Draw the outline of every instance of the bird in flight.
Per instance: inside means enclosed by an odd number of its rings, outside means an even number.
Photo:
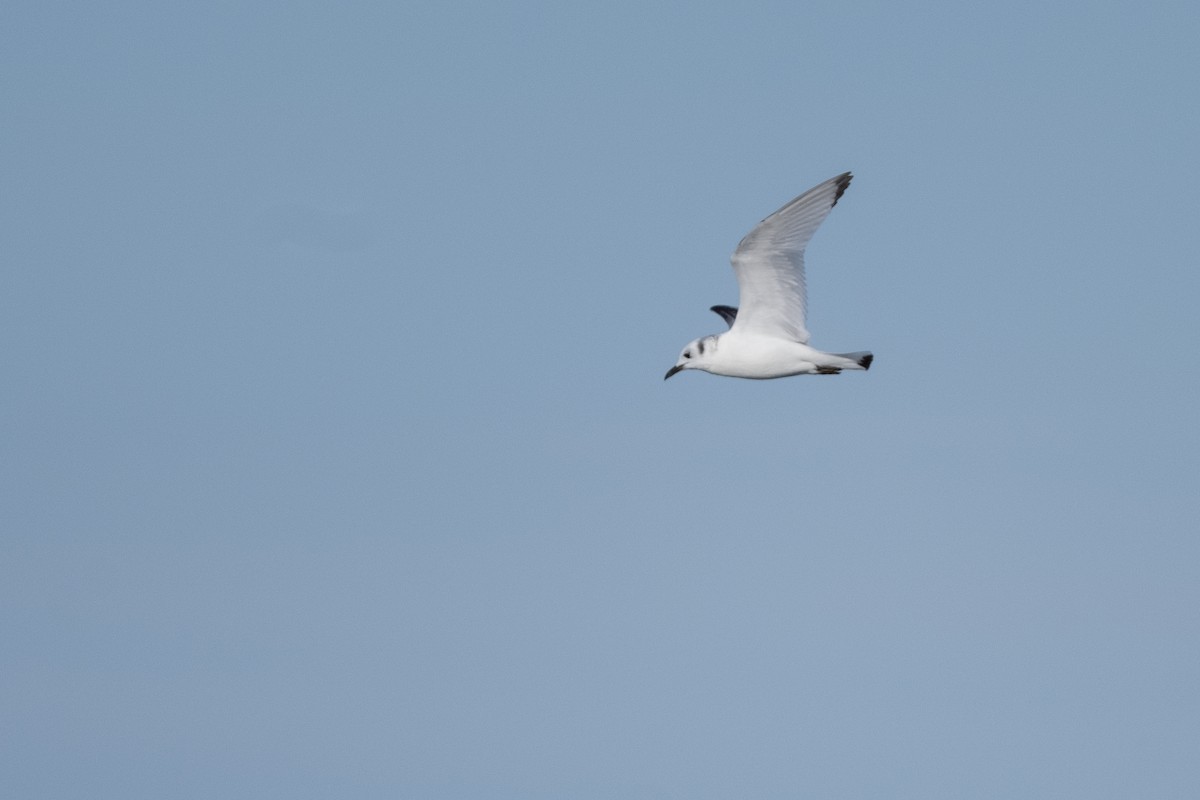
[[[767,379],[806,374],[836,374],[845,369],[868,370],[874,355],[867,351],[837,354],[823,352],[808,346],[804,253],[807,243],[849,185],[853,175],[848,172],[828,180],[803,193],[763,220],[739,244],[731,259],[740,292],[740,308],[720,305],[711,308],[730,326],[727,332],[695,339],[684,348],[676,364],[666,374],[664,380],[683,370],[696,369],[718,375],[755,379]]]

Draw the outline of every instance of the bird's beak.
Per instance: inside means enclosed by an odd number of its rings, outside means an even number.
[[[685,368],[681,365],[676,365],[667,371],[664,380],[668,379],[677,373],[683,370]]]

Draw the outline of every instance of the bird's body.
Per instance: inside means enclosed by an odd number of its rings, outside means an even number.
[[[835,374],[844,369],[866,369],[872,359],[868,353],[839,354],[825,353],[801,343],[774,337],[752,334],[739,335],[732,330],[722,335],[710,337],[711,343],[706,349],[704,366],[699,368],[714,374],[732,377],[756,379],[767,379],[806,374]]]
[[[766,379],[805,374],[836,374],[844,370],[868,370],[874,356],[868,352],[838,354],[823,352],[808,346],[809,335],[805,326],[806,300],[804,266],[804,250],[810,238],[851,182],[851,173],[844,173],[807,191],[764,220],[743,239],[732,257],[741,295],[741,307],[716,306],[712,307],[731,327],[727,332],[694,340],[683,351],[675,366],[666,374],[667,378],[684,369],[698,369],[719,375],[755,379]]]

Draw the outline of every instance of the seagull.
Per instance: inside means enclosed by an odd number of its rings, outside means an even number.
[[[698,369],[717,375],[753,379],[767,379],[806,374],[837,374],[844,370],[868,370],[874,355],[867,351],[837,354],[823,352],[808,346],[809,334],[805,326],[806,302],[804,251],[809,240],[849,185],[853,175],[847,171],[808,190],[759,223],[740,243],[730,259],[739,285],[741,308],[720,305],[711,307],[730,327],[725,333],[702,337],[687,344],[675,365],[667,371],[664,380],[683,370]]]

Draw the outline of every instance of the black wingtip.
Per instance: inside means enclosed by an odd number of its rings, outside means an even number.
[[[853,177],[852,172],[846,172],[836,178],[837,182],[837,192],[831,206],[836,205],[841,196],[844,194],[850,183]]]
[[[869,370],[874,358],[873,354],[867,353],[860,358],[858,362],[861,367],[865,370]]]
[[[717,305],[709,309],[719,315],[731,328],[736,320],[738,308],[722,305]]]

